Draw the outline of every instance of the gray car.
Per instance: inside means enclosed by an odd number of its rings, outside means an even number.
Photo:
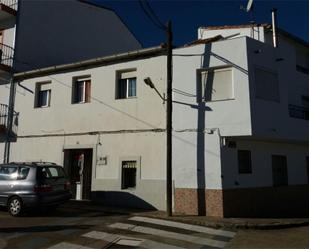
[[[70,189],[70,184],[62,167],[52,163],[43,163],[18,163],[0,164],[0,205],[8,208],[9,213],[13,216],[18,216],[26,209],[32,207],[54,207],[70,199],[72,196]]]

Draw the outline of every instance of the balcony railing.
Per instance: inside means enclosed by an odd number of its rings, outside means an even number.
[[[296,118],[300,119],[309,120],[309,108],[303,107],[304,106],[289,105],[289,113],[290,117]]]
[[[18,1],[19,0],[0,0],[0,4],[2,4],[16,11],[17,11]]]
[[[4,44],[0,43],[0,64],[5,66],[9,71],[11,67],[12,68],[13,63],[14,49],[11,47]]]
[[[0,134],[2,134],[6,132],[7,131],[8,117],[9,109],[8,105],[2,104],[0,104]],[[18,113],[14,111],[13,116],[12,132],[13,134],[17,134],[18,120]]]

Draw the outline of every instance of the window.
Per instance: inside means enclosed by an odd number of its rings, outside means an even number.
[[[19,170],[18,176],[18,180],[22,180],[26,179],[29,173],[30,169],[31,168],[25,167],[20,167]]]
[[[136,186],[136,181],[137,165],[137,161],[122,161],[122,166],[121,164],[122,170],[122,189],[135,188]]]
[[[40,108],[44,107],[48,107],[50,106],[51,92],[51,83],[37,83],[36,88],[35,106],[35,107]]]
[[[279,90],[279,85],[277,73],[276,73],[259,68],[255,68],[255,94],[256,98],[257,98],[265,100],[278,102],[280,101]]]
[[[238,150],[238,170],[239,174],[251,174],[252,172],[251,152],[252,151],[246,150]]]
[[[137,96],[137,84],[136,86],[137,81],[136,74],[136,70],[132,71],[123,71],[117,72],[117,77],[116,98],[119,99],[123,99],[135,97]]]
[[[273,186],[281,186],[288,185],[288,179],[287,164],[287,160],[286,156],[272,155],[272,168],[273,182]]]
[[[309,96],[304,96],[303,94],[301,101],[302,99],[302,106],[306,108],[309,108]]]
[[[17,180],[18,174],[18,167],[10,166],[3,166],[1,167],[0,168],[0,180]]]
[[[207,101],[211,101],[224,100],[233,99],[234,97],[233,82],[232,73],[232,69],[230,68],[225,68],[221,69],[210,69],[206,71],[202,71],[200,77],[201,77],[202,89],[204,96],[204,100]]]
[[[44,168],[39,168],[38,175],[39,175],[39,179],[59,178],[63,178],[65,175],[64,170],[60,167],[42,167]]]
[[[89,103],[91,98],[91,81],[89,77],[78,77],[73,80],[73,94],[72,103]]]

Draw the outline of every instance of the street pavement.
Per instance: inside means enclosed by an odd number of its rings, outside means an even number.
[[[132,216],[115,212],[115,213],[90,210],[70,209],[66,207],[52,212],[40,212],[34,211],[22,217],[17,218],[11,217],[4,211],[0,211],[0,248],[12,248],[35,249],[39,248],[50,249],[96,249],[109,248],[113,249],[120,248],[173,249],[192,248],[211,249],[226,248],[235,235],[234,232],[222,229],[216,229],[153,218],[142,217],[137,214]]]

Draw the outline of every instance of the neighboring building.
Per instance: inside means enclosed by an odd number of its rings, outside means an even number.
[[[309,113],[308,62],[305,58],[309,51],[308,44],[280,30],[278,48],[272,47],[270,29],[268,25],[253,26],[245,25],[234,27],[201,28],[200,39],[186,46],[173,50],[173,166],[174,210],[181,213],[225,217],[278,215],[302,214],[309,211],[308,191],[309,187]],[[166,61],[165,48],[157,47],[69,64],[14,74],[18,83],[15,110],[19,112],[17,138],[11,149],[11,161],[51,161],[64,165],[76,191],[76,198],[87,199],[92,198],[110,204],[165,209],[166,149],[166,112],[165,105],[156,93],[142,81],[149,76],[162,94],[166,91]],[[252,33],[258,26],[260,34],[253,37]],[[32,94],[24,88],[33,90]]]
[[[174,129],[173,146],[173,162],[175,185],[175,211],[193,214],[202,213],[211,216],[274,216],[301,215],[309,210],[308,192],[309,188],[309,63],[309,44],[283,31],[279,31],[279,47],[274,48],[272,44],[272,34],[270,25],[245,25],[203,28],[199,29],[200,39],[189,46],[174,50],[174,75],[173,79],[174,101],[173,125]]]

